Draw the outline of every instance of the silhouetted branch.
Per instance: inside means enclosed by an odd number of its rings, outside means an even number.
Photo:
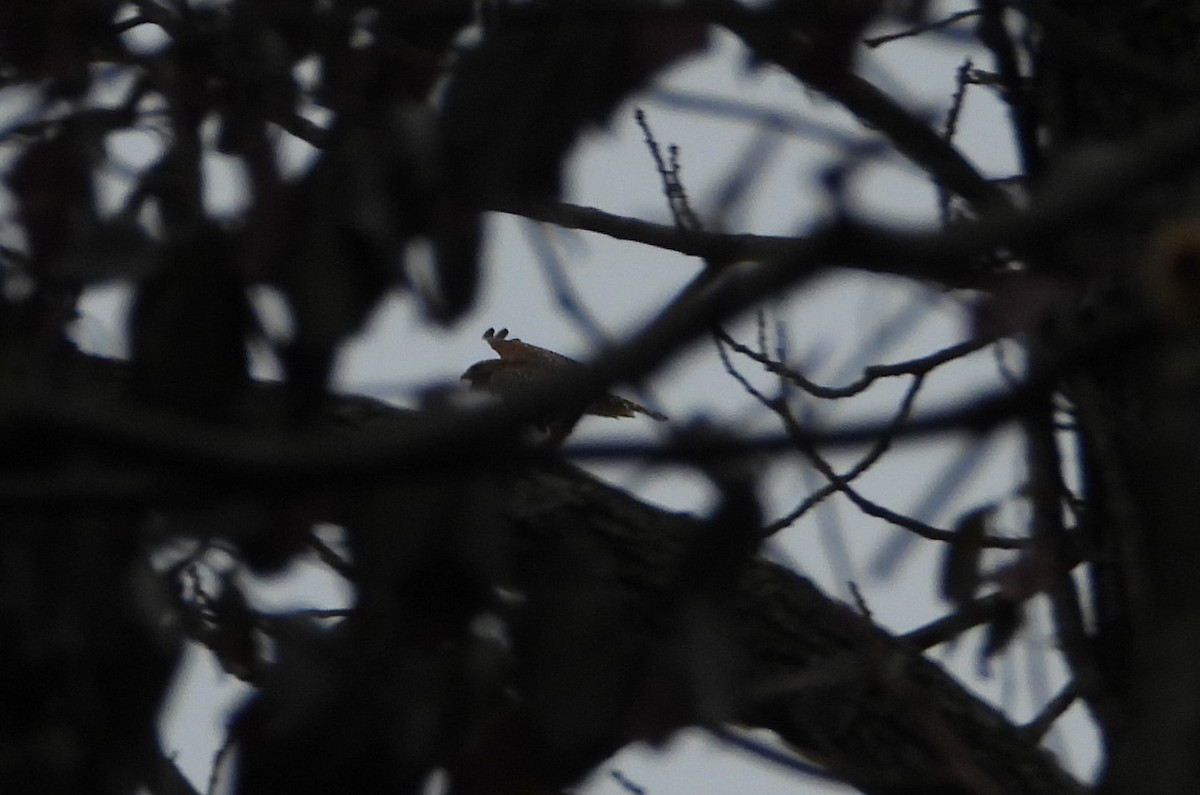
[[[1003,19],[1004,9],[1003,0],[981,0],[979,9],[981,16],[979,27],[980,40],[992,53],[1002,89],[1002,97],[1009,107],[1016,141],[1021,161],[1021,172],[1027,179],[1036,180],[1043,170],[1043,160],[1038,137],[1038,121],[1033,94],[1029,89],[1028,82],[1021,72],[1017,53]]]
[[[740,38],[760,58],[779,65],[805,84],[823,93],[844,106],[867,125],[885,135],[899,152],[927,171],[935,180],[962,196],[978,208],[1011,206],[1008,198],[985,178],[953,147],[922,121],[863,78],[843,70],[831,69],[828,65],[809,61],[789,40],[785,32],[733,0],[703,0],[699,6],[711,12],[716,20]]]
[[[880,379],[901,376],[923,376],[942,365],[959,359],[992,344],[994,340],[981,339],[969,340],[917,358],[892,364],[870,365],[863,369],[863,374],[858,380],[841,387],[831,387],[818,384],[806,378],[803,374],[772,358],[739,343],[723,332],[719,332],[721,341],[738,353],[759,363],[769,372],[779,375],[814,397],[826,399],[841,399],[860,394]]]
[[[1078,692],[1073,682],[1067,684],[1042,710],[1035,718],[1025,725],[1024,729],[1035,739],[1040,740],[1051,730],[1057,721],[1078,699]]]
[[[93,359],[86,388],[33,393],[0,406],[0,439],[13,451],[37,437],[40,449],[82,445],[135,456],[140,463],[128,469],[113,467],[97,482],[89,474],[13,475],[0,479],[0,504],[40,504],[53,499],[112,501],[135,500],[148,493],[183,499],[216,484],[291,492],[315,483],[342,484],[400,475],[477,468],[484,471],[502,462],[520,463],[544,460],[550,453],[517,444],[518,430],[555,406],[569,405],[603,389],[624,372],[638,378],[675,349],[666,344],[701,322],[682,310],[680,320],[667,316],[668,339],[653,336],[653,329],[598,359],[587,378],[538,386],[513,402],[468,409],[434,408],[415,416],[363,398],[339,398],[329,409],[346,418],[341,425],[289,432],[218,425],[116,400],[126,373],[122,362]],[[807,428],[797,423],[788,433],[705,443],[711,451],[790,452],[800,443],[813,449],[873,442],[884,432],[907,438],[967,430],[983,434],[1021,415],[1062,377],[1094,358],[1137,343],[1136,329],[1118,326],[1085,339],[1070,341],[1037,375],[1017,390],[1008,390],[949,408],[915,416],[894,428],[894,419],[826,429]],[[658,444],[575,443],[562,452],[577,459],[641,458],[650,461],[686,461],[695,451]],[[711,297],[700,296],[702,307],[714,308],[708,316],[724,316]],[[909,528],[941,537],[941,533],[923,525]],[[276,385],[267,405],[278,400],[284,387]],[[113,486],[112,496],[96,483]],[[366,431],[367,417],[377,424]],[[902,517],[883,514],[891,522]]]
[[[1000,594],[989,594],[966,603],[954,612],[933,621],[900,637],[920,650],[926,650],[959,637],[968,630],[992,621],[1009,600]]]
[[[926,373],[917,373],[900,401],[892,418],[879,432],[868,451],[846,472],[839,474],[807,439],[807,435],[784,400],[769,398],[751,385],[733,366],[721,344],[733,339],[719,329],[716,333],[719,353],[726,370],[748,393],[780,418],[797,447],[828,482],[804,499],[797,508],[763,528],[764,535],[769,536],[793,524],[813,507],[835,492],[842,493],[865,514],[882,519],[931,540],[950,541],[957,535],[887,508],[865,497],[851,486],[852,482],[878,462],[891,446],[897,432],[909,417]],[[988,538],[985,542],[987,546],[1009,548],[1022,546],[1027,543],[1024,539]]]
[[[1000,792],[1063,793],[1083,792],[1022,730],[972,696],[904,640],[892,637],[846,606],[824,596],[806,579],[773,564],[757,560],[739,579],[734,603],[738,643],[750,656],[753,674],[749,680],[755,698],[737,718],[739,724],[769,728],[833,774],[870,793],[893,792],[899,780],[919,790],[946,780],[947,731],[974,749],[960,774],[992,783]],[[543,548],[564,532],[591,534],[615,554],[624,583],[650,598],[670,585],[661,575],[662,565],[696,532],[695,519],[659,512],[570,468],[532,468],[521,478],[504,510]],[[915,752],[892,755],[897,747],[908,747]]]
[[[911,27],[895,33],[866,38],[862,41],[867,47],[875,48],[894,41],[917,36],[927,32],[939,30],[980,14],[978,9],[971,9],[954,13],[942,18],[934,20],[924,24]]]

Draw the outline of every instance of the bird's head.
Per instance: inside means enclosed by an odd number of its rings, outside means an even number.
[[[468,382],[473,389],[487,388],[493,376],[502,364],[500,359],[495,359],[477,362],[467,369],[462,375],[460,380]]]

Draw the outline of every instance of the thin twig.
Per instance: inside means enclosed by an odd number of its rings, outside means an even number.
[[[355,572],[353,564],[334,551],[327,543],[320,538],[310,529],[308,536],[308,543],[323,563],[347,580],[353,582],[355,577]]]
[[[937,619],[902,636],[904,641],[923,651],[955,639],[968,630],[993,620],[997,611],[1009,601],[996,592],[967,602],[954,612]]]
[[[683,230],[700,231],[703,226],[691,208],[686,191],[680,178],[679,148],[676,144],[668,147],[669,160],[664,160],[658,143],[644,111],[639,107],[635,112],[635,120],[643,132],[644,140],[654,161],[662,183],[664,193],[676,227]]]
[[[536,256],[546,281],[557,304],[563,312],[593,344],[602,345],[607,344],[608,340],[603,328],[575,290],[557,252],[544,227],[531,221],[522,224],[527,239]]]
[[[1003,90],[1002,97],[1009,106],[1021,160],[1022,171],[1027,177],[1036,178],[1044,167],[1038,139],[1038,121],[1035,105],[1021,73],[1017,54],[1003,19],[1004,0],[981,0],[979,8],[982,13],[979,29],[979,38],[992,53]]]
[[[1055,697],[1045,705],[1040,713],[1022,728],[1036,741],[1040,741],[1052,728],[1054,724],[1075,702],[1078,698],[1078,693],[1074,682],[1068,682]]]
[[[223,763],[235,747],[235,738],[232,732],[228,731],[220,746],[214,755],[213,762],[210,771],[209,781],[206,790],[206,795],[214,795],[218,790]]]
[[[873,49],[891,42],[921,35],[925,33],[948,27],[958,22],[979,15],[979,9],[970,9],[963,11],[957,12],[946,17],[920,25],[914,26],[898,32],[864,39],[862,44]]]
[[[855,605],[861,615],[867,619],[873,621],[873,614],[868,605],[857,584],[853,581],[848,581],[847,586],[854,600]]]
[[[818,504],[833,494],[839,492],[844,492],[850,499],[856,500],[850,493],[849,485],[881,459],[884,453],[890,448],[893,435],[885,430],[880,435],[871,448],[852,468],[830,480],[827,484],[811,494],[790,512],[764,528],[765,533],[772,534],[792,525]],[[898,428],[903,419],[909,416],[913,403],[922,383],[922,377],[916,377],[912,382],[903,399],[891,426],[893,430]]]
[[[1079,688],[1079,692],[1095,718],[1105,739],[1110,741],[1118,719],[1114,696],[1104,688],[1105,676],[1097,659],[1094,645],[1085,628],[1083,612],[1072,571],[1079,563],[1074,541],[1069,537],[1063,522],[1063,496],[1062,463],[1057,443],[1052,399],[1048,395],[1030,407],[1025,419],[1032,534],[1038,550],[1050,563],[1055,578],[1046,589],[1058,644]]]
[[[951,541],[957,537],[956,533],[938,528],[887,508],[866,498],[851,486],[851,482],[876,462],[890,446],[896,433],[908,418],[923,379],[922,374],[915,377],[893,418],[883,427],[873,441],[873,447],[859,463],[844,475],[839,475],[808,440],[806,434],[786,404],[768,397],[755,387],[735,368],[721,345],[729,336],[718,330],[714,334],[718,341],[718,351],[726,370],[746,392],[779,416],[789,437],[827,481],[828,485],[818,492],[819,496],[802,504],[803,511],[793,513],[764,527],[762,533],[767,537],[791,525],[799,515],[835,491],[843,494],[863,513],[883,520],[930,540]],[[998,548],[1018,548],[1028,545],[1026,539],[987,538],[986,545]]]
[[[900,376],[923,376],[942,365],[956,360],[992,344],[995,340],[983,339],[970,340],[947,347],[922,357],[886,365],[873,365],[865,368],[861,377],[850,384],[840,387],[831,387],[818,384],[808,379],[801,373],[788,367],[779,361],[768,357],[735,341],[725,332],[717,330],[721,341],[736,352],[761,364],[767,371],[781,376],[815,397],[826,399],[840,399],[854,396],[863,392],[879,379]]]
[[[761,759],[783,767],[788,770],[824,780],[841,781],[841,779],[828,771],[805,760],[794,754],[771,747],[752,738],[722,727],[709,729],[714,736],[728,744]]]
[[[647,795],[646,789],[636,784],[619,770],[615,769],[610,771],[610,775],[619,786],[631,795]]]
[[[942,136],[948,143],[952,143],[957,130],[958,121],[964,104],[969,81],[969,76],[973,66],[971,58],[967,57],[958,69],[956,83],[956,89],[952,97],[951,106],[947,112],[943,125]],[[943,185],[935,182],[938,192],[939,208],[943,224],[949,223],[951,219],[951,197],[949,192]]]
[[[872,128],[882,132],[898,151],[976,207],[1011,207],[1012,203],[1006,195],[986,180],[960,152],[944,140],[923,120],[918,118],[868,81],[848,71],[831,69],[803,58],[803,48],[792,47],[788,37],[778,35],[773,24],[764,24],[761,12],[748,9],[736,0],[708,0],[714,20],[738,36],[758,57],[782,67],[800,81],[838,102]]]

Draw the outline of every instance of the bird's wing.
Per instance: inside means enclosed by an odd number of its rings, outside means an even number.
[[[497,391],[519,384],[526,385],[542,377],[565,374],[572,369],[585,367],[580,362],[552,351],[509,337],[507,328],[497,331],[490,327],[482,337],[500,357],[499,367],[490,368],[490,384],[486,388]],[[585,413],[609,417],[631,417],[642,413],[658,421],[668,420],[666,416],[627,399],[606,393],[589,405]]]
[[[508,330],[504,328],[497,332],[490,328],[484,333],[483,338],[503,360],[557,367],[568,366],[577,367],[582,365],[577,361],[547,349],[524,342],[520,339],[508,337]]]

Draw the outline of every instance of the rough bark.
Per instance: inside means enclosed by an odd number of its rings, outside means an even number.
[[[1093,366],[1066,387],[1081,417],[1089,544],[1096,550],[1090,586],[1096,611],[1096,666],[1086,684],[1110,756],[1103,787],[1114,792],[1180,793],[1193,791],[1200,778],[1200,673],[1193,662],[1200,656],[1200,579],[1195,576],[1200,540],[1193,526],[1199,510],[1200,428],[1195,409],[1200,399],[1200,348],[1196,334],[1197,306],[1190,285],[1195,275],[1195,250],[1185,233],[1200,207],[1196,170],[1183,167],[1148,192],[1115,204],[1103,223],[1073,230],[1062,249],[1102,314],[1146,313],[1155,330],[1139,353]],[[1034,74],[1047,151],[1055,160],[1103,158],[1143,132],[1167,124],[1196,100],[1200,6],[1193,2],[1057,2],[1019,2],[1037,26]]]
[[[770,729],[809,759],[867,793],[1075,793],[1083,790],[1027,732],[975,696],[912,645],[823,593],[801,575],[759,558],[747,559],[707,619],[690,623],[694,605],[678,596],[679,571],[711,520],[650,506],[564,461],[551,458],[521,462],[520,458],[432,471],[425,478],[376,472],[347,483],[340,475],[318,490],[307,477],[292,486],[267,478],[268,500],[317,505],[313,515],[376,526],[359,531],[357,568],[349,573],[361,590],[359,609],[367,618],[333,641],[345,654],[376,646],[408,605],[390,604],[388,595],[406,577],[424,577],[418,563],[431,543],[424,533],[470,524],[473,549],[507,545],[504,581],[527,601],[515,614],[517,683],[539,707],[500,711],[458,763],[456,792],[504,792],[516,782],[532,791],[554,792],[629,741],[661,738],[682,725],[727,723]],[[186,481],[217,504],[245,491],[202,462],[190,467],[172,453],[155,476],[117,459],[105,468],[129,489],[107,489],[104,499],[162,509],[169,518],[193,502],[196,491],[176,491],[172,470],[187,471]],[[324,429],[349,446],[421,419],[412,412],[351,396],[329,400],[322,413]],[[567,657],[575,693],[538,694],[545,681],[555,682],[553,663],[540,662],[521,679],[522,654],[537,657],[537,637],[574,639],[593,671],[575,679],[580,659]],[[118,412],[117,396],[124,388],[127,368],[119,362],[88,358],[70,392]],[[86,506],[98,497],[94,480],[46,472],[42,490],[3,490],[8,502],[71,501]],[[304,684],[264,667],[252,676],[269,694],[262,711],[305,701]],[[260,384],[247,399],[248,414],[261,418],[283,414],[282,387]],[[379,658],[398,666],[413,653],[407,641],[395,647],[383,642]],[[209,520],[203,527],[245,545],[237,527]],[[180,420],[175,432],[219,432],[216,427]],[[697,703],[706,699],[720,702],[710,710]],[[243,717],[243,734],[258,725]]]

